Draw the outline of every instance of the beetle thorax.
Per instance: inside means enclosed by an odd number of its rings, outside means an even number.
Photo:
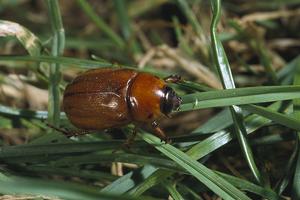
[[[164,96],[163,89],[165,87],[165,83],[157,77],[144,73],[139,73],[132,81],[130,87],[129,87],[127,96],[128,104],[132,119],[137,122],[151,122],[162,116],[161,110],[160,108],[161,100]]]

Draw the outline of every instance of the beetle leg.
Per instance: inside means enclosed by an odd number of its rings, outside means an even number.
[[[67,135],[65,136],[69,137],[76,136],[80,136],[88,134],[92,133],[90,132],[92,131],[83,130],[79,129],[81,130],[77,130],[69,131]]]
[[[69,131],[65,129],[57,127],[53,126],[55,125],[50,124],[47,122],[45,122],[46,125],[51,128],[59,132],[64,134],[65,136],[69,138],[73,136],[78,136],[88,134],[90,133],[90,131],[82,130],[74,131],[76,130],[70,131]]]
[[[62,128],[57,127],[47,122],[44,122],[48,127],[62,133],[65,135],[69,135],[69,132],[66,130]]]
[[[160,127],[159,127],[157,122],[155,121],[153,121],[151,125],[152,125],[152,127],[154,130],[154,134],[162,140],[160,141],[164,141],[166,143],[171,143],[171,139],[166,136],[165,134]]]
[[[166,82],[171,83],[177,83],[182,81],[182,79],[180,75],[179,75],[173,74],[175,75],[171,75],[167,77],[166,76],[163,80]]]
[[[137,133],[137,129],[135,126],[134,128],[131,136],[127,138],[125,142],[118,148],[112,151],[112,153],[115,153],[123,149],[130,150],[130,148],[134,141],[136,137]]]
[[[127,139],[123,145],[129,149],[130,149],[130,148],[134,141],[137,135],[137,130],[135,126],[132,132],[132,135],[129,137]]]
[[[172,118],[171,114],[169,113],[164,115],[167,116],[165,117]]]

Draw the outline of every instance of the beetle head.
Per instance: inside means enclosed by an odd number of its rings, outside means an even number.
[[[162,113],[168,116],[169,113],[173,110],[174,110],[178,109],[182,102],[182,99],[179,97],[177,95],[173,89],[167,86],[164,89],[164,96],[161,101],[161,106],[160,104],[161,111]]]

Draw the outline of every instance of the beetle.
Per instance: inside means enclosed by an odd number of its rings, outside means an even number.
[[[156,134],[161,140],[168,141],[168,139],[162,130],[158,126],[157,121],[163,116],[169,116],[172,110],[178,109],[181,103],[181,98],[177,96],[173,89],[167,86],[167,82],[175,82],[179,80],[178,76],[170,76],[165,79],[161,79],[151,74],[130,69],[124,68],[101,68],[89,70],[78,76],[66,87],[63,97],[63,108],[69,120],[76,127],[85,130],[99,130],[120,127],[132,123],[138,126],[151,126]]]

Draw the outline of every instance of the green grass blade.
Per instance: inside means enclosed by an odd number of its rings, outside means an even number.
[[[291,61],[285,66],[277,73],[278,79],[280,81],[281,85],[291,85],[293,83],[294,75],[296,72],[297,66],[299,65],[300,61],[300,55],[299,55]],[[294,85],[298,85],[298,83],[294,83]]]
[[[223,130],[221,130],[195,145],[190,149],[186,153],[192,158],[196,160],[200,159],[205,156],[219,148],[230,142],[233,138],[231,133]],[[132,189],[131,194],[136,195],[140,195],[148,189],[155,185],[160,183],[166,178],[172,175],[173,173],[167,170],[159,169],[149,177],[143,183]],[[249,116],[245,119],[246,129],[248,134],[252,133],[263,126],[272,122],[268,119],[254,114]],[[278,109],[282,106],[280,102],[276,102],[269,106],[273,109]]]
[[[101,190],[101,192],[116,194],[123,194],[138,184],[134,177],[142,177],[139,181],[143,182],[145,178],[149,177],[157,168],[147,165],[142,168],[131,172],[130,172],[111,183]]]
[[[265,42],[258,36],[254,36],[248,33],[248,30],[245,30],[240,24],[233,20],[228,23],[234,28],[235,28],[239,35],[244,37],[249,46],[255,51],[258,56],[260,60],[260,62],[265,69],[267,73],[267,74],[270,78],[271,81],[275,84],[279,83],[278,82],[278,79],[274,69],[272,67],[270,58],[269,53],[267,50]]]
[[[188,4],[188,1],[182,0],[175,0],[175,1],[179,6],[185,15],[192,26],[194,30],[200,38],[203,36],[203,31],[196,17],[191,9]]]
[[[0,158],[4,160],[5,159],[7,160],[15,158],[20,159],[25,158],[23,159],[29,158],[35,156],[35,160],[39,157],[51,156],[60,155],[70,155],[80,153],[86,153],[98,151],[103,150],[114,150],[121,146],[124,141],[111,141],[91,142],[87,142],[75,143],[70,141],[69,143],[39,144],[27,144],[15,146],[0,147]]]
[[[247,134],[242,113],[242,110],[235,106],[234,106],[229,110],[231,111],[234,124],[234,130],[241,147],[245,158],[257,182],[261,184],[262,185],[264,185],[264,181],[255,163],[253,154],[250,146],[247,140],[246,134],[247,136]]]
[[[130,38],[132,30],[131,29],[129,21],[129,18],[126,12],[127,11],[126,6],[126,0],[114,0],[114,6],[115,6],[118,18],[119,24],[121,28],[122,33],[124,38],[127,40]]]
[[[50,74],[49,79],[49,92],[48,117],[48,121],[55,126],[59,127],[60,115],[60,93],[59,84],[61,77],[60,66],[56,63],[52,63],[49,70]],[[51,55],[55,57],[60,55],[63,53],[65,42],[65,37],[64,30],[61,17],[59,5],[57,0],[48,0],[48,9],[50,18],[50,22],[52,29],[52,44]]]
[[[218,172],[217,173],[229,182],[235,186],[243,190],[244,191],[248,191],[255,194],[259,195],[267,199],[273,200],[277,200],[282,199],[279,195],[276,194],[273,190],[259,186],[250,182],[224,173]]]
[[[67,65],[64,67],[68,68],[73,67],[80,67],[84,69],[89,69],[103,67],[109,67],[113,64],[107,61],[99,61],[83,59],[74,58],[68,57],[64,57],[60,56],[58,57],[52,56],[48,56],[42,55],[44,56],[0,56],[0,60],[9,61],[23,61],[40,62],[55,63],[63,65]]]
[[[52,28],[53,36],[53,42],[52,55],[57,56],[63,53],[65,45],[65,33],[62,21],[62,19],[60,11],[59,4],[57,0],[48,1],[48,7],[50,19],[50,23]]]
[[[183,96],[182,99],[185,103],[193,103],[197,100],[198,101],[211,99],[214,97],[217,99],[223,99],[233,97],[243,97],[253,95],[260,95],[264,94],[266,95],[270,94],[273,96],[270,97],[275,98],[274,96],[278,96],[278,94],[292,92],[298,92],[300,91],[300,87],[299,85],[296,85],[292,86],[265,86],[253,87],[235,88],[223,90],[218,90],[203,92],[194,93]],[[274,99],[274,102],[278,100]]]
[[[129,194],[133,195],[134,196],[139,196],[143,193],[150,188],[163,182],[165,179],[173,174],[174,173],[168,170],[160,169],[156,168],[153,172],[152,174],[145,178],[145,180],[141,183],[130,189]]]
[[[193,190],[188,186],[180,183],[178,183],[178,186],[180,190],[181,191],[185,192],[185,194],[189,195],[190,200],[191,199],[198,200],[205,200],[199,195],[201,194],[199,194]]]
[[[189,149],[187,153],[192,157],[197,160],[201,158],[228,143],[233,139],[233,135],[229,132],[227,131],[221,130],[212,135],[211,136],[195,145],[190,149]],[[255,114],[251,115],[249,115],[245,120],[245,126],[247,133],[248,134],[252,133],[265,125],[270,124],[271,120]],[[280,109],[281,105],[281,103],[280,102],[276,102],[269,106],[271,108],[275,110]]]
[[[212,117],[206,122],[198,128],[194,129],[191,134],[207,134],[215,132],[220,131],[231,125],[233,122],[231,118],[229,109],[225,109],[219,113],[213,117]]]
[[[193,90],[202,92],[203,91],[207,91],[216,90],[213,88],[211,88],[199,83],[191,81],[186,80],[183,80],[177,84],[180,85],[180,86],[188,89],[192,89]]]
[[[287,187],[289,183],[290,183],[293,178],[295,166],[297,160],[297,156],[299,149],[299,144],[297,140],[293,151],[288,161],[286,162],[283,175],[282,176],[279,180],[274,189],[275,190],[277,194],[281,195]]]
[[[62,168],[55,167],[51,165],[45,165],[39,166],[40,165],[36,165],[32,166],[24,167],[24,171],[28,171],[32,172],[36,174],[49,175],[53,176],[54,175],[59,175],[71,177],[79,177],[85,179],[89,179],[97,181],[100,180],[104,180],[113,181],[117,179],[118,177],[113,175],[108,172],[95,171],[89,170],[85,170],[74,168],[70,168],[60,167]]]
[[[219,75],[222,81],[223,87],[226,89],[230,89],[235,88],[235,86],[230,68],[225,52],[221,43],[217,36],[217,25],[220,18],[221,10],[221,0],[213,0],[212,5],[213,17],[211,25],[211,33],[212,47],[213,57],[219,73]],[[248,143],[246,136],[246,129],[244,125],[243,114],[242,116],[242,111],[239,107],[235,106],[231,106],[230,109],[234,123],[234,129],[243,152],[245,158],[257,182],[264,185],[262,177],[255,163],[252,151]]]
[[[122,49],[123,48],[125,47],[125,44],[121,37],[116,34],[105,22],[102,18],[98,16],[89,3],[85,0],[77,0],[77,2],[82,9],[89,18],[95,23],[97,27],[101,30],[113,41],[114,41],[117,46]]]
[[[130,200],[136,198],[132,198],[127,195],[118,196],[116,195],[107,194],[99,192],[98,188],[93,188],[93,187],[80,184],[66,183],[57,181],[43,180],[36,179],[30,178],[10,177],[9,180],[0,180],[0,193],[5,194],[25,194],[36,195],[38,196],[43,195],[57,198],[75,200],[79,199],[92,200],[109,200],[126,199]],[[143,199],[154,199],[152,198],[143,197]]]
[[[243,193],[225,180],[203,165],[196,161],[190,158],[189,156],[178,149],[168,144],[163,144],[160,139],[152,135],[143,132],[142,136],[144,140],[148,143],[152,145],[158,150],[168,157],[173,160],[179,165],[189,172],[192,175],[221,197],[225,199],[250,199]]]
[[[133,33],[131,23],[132,25],[132,23],[128,15],[128,5],[127,7],[128,2],[125,0],[114,0],[114,5],[116,9],[118,19],[118,23],[121,28],[122,33],[124,38],[127,43],[129,49],[135,54],[141,53],[137,42],[134,34]]]
[[[179,20],[177,16],[173,16],[172,19],[172,21],[174,25],[174,31],[176,35],[176,39],[178,40],[178,48],[180,49],[189,56],[192,57],[194,57],[194,53],[192,49],[189,45],[184,37],[183,32],[183,30],[181,30],[181,26]]]
[[[207,38],[206,38],[203,30],[197,19],[197,18],[192,10],[189,5],[189,1],[183,0],[175,0],[175,1],[178,5],[178,6],[182,11],[191,25],[195,32],[198,37],[203,44],[208,46]],[[204,45],[204,48],[199,48],[200,52],[203,59],[207,59],[209,56],[209,51],[207,47],[206,49]]]
[[[277,123],[293,129],[300,131],[300,120],[297,119],[293,117],[277,112],[271,109],[260,106],[252,105],[244,105],[242,107],[252,113],[254,113],[260,115],[273,121]]]
[[[298,150],[298,155],[296,164],[296,168],[295,171],[293,184],[292,188],[293,192],[293,199],[299,199],[300,197],[300,155],[299,151],[300,151],[298,147],[299,152]],[[300,133],[298,132],[297,131],[298,143],[300,140]]]
[[[174,200],[184,200],[184,199],[181,195],[176,188],[176,185],[171,183],[170,181],[165,181],[163,184],[164,186],[168,191]]]
[[[55,166],[75,165],[86,164],[84,163],[91,164],[105,162],[114,162],[131,163],[139,165],[150,165],[158,167],[168,169],[178,170],[182,169],[180,168],[173,162],[164,158],[153,155],[141,155],[137,154],[121,153],[114,153],[113,155],[110,153],[97,153],[95,154],[89,154],[81,156],[65,156],[65,158],[60,159],[56,160]],[[66,147],[68,147],[67,144]]]
[[[300,148],[298,147],[298,155],[296,161],[295,171],[293,179],[292,187],[292,191],[293,199],[300,199]],[[294,116],[296,119],[300,119],[300,98],[298,99],[293,100],[293,112]],[[294,85],[300,84],[300,59],[297,59],[295,63],[296,72],[294,76]],[[299,132],[298,130],[296,135],[298,144],[299,147],[300,139],[300,131]]]
[[[27,118],[42,119],[46,119],[48,115],[48,112],[46,111],[33,111],[29,110],[17,109],[2,105],[0,105],[0,114],[2,115],[11,116],[15,116]]]
[[[260,87],[255,87],[241,88],[222,90],[216,90],[212,91],[195,93],[182,96],[183,103],[180,108],[179,112],[207,108],[216,107],[220,107],[234,105],[241,105],[255,103],[260,103],[276,101],[286,100],[298,98],[300,97],[300,86],[262,86]]]

